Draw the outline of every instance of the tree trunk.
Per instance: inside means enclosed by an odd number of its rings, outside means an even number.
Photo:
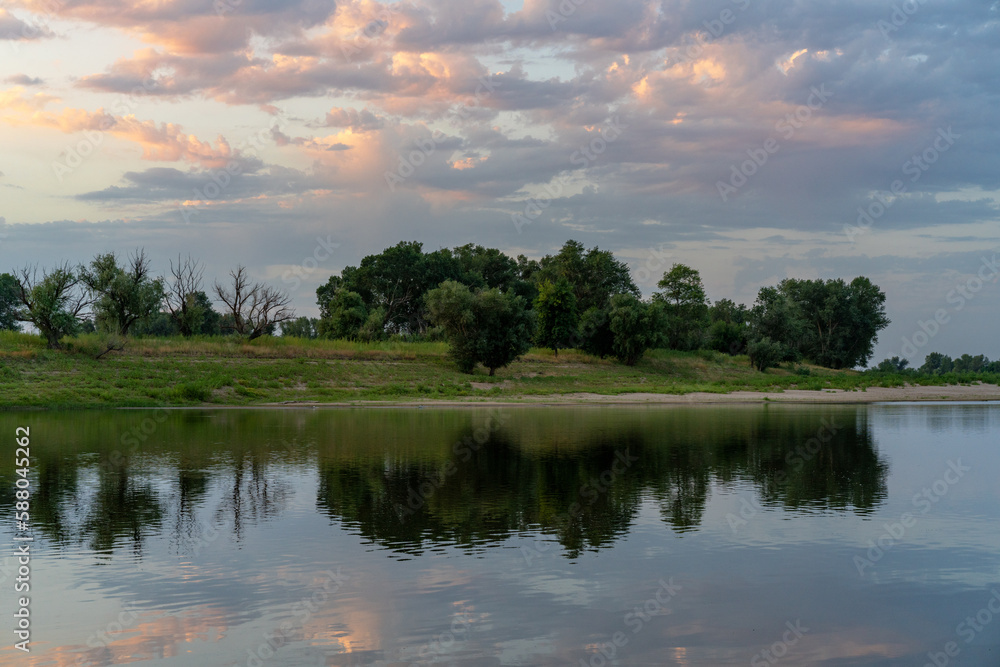
[[[51,332],[45,332],[47,340],[47,347],[50,349],[62,349],[59,341],[59,337]]]
[[[492,377],[494,376],[495,372],[495,368],[490,368],[489,371],[489,376]]]

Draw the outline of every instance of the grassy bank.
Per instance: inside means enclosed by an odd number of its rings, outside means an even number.
[[[688,352],[652,351],[635,368],[570,350],[556,356],[549,350],[535,349],[491,379],[481,367],[472,376],[457,372],[444,343],[353,343],[342,341],[265,338],[248,343],[228,338],[130,340],[125,350],[94,358],[102,349],[102,339],[94,335],[67,339],[67,351],[46,350],[39,336],[1,332],[0,337],[0,407],[110,407],[133,406],[251,405],[289,401],[337,402],[383,400],[516,400],[581,392],[614,395],[635,392],[682,394],[697,391],[724,393],[739,390],[829,389],[862,390],[870,386],[902,386],[904,382],[923,384],[967,383],[976,380],[997,383],[998,376],[959,375],[918,378],[825,369],[808,365],[791,365],[761,373],[750,368],[746,357],[733,357],[710,351]]]

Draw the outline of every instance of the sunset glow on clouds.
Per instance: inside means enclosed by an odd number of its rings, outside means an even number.
[[[662,271],[648,271],[656,250],[701,270],[711,297],[752,302],[759,287],[784,278],[868,275],[887,291],[892,325],[881,337],[875,359],[899,353],[899,340],[945,303],[946,294],[998,249],[998,63],[1000,4],[986,1],[848,1],[523,0],[364,1],[180,0],[123,3],[109,0],[13,0],[0,9],[0,214],[4,221],[0,271],[29,262],[83,261],[98,251],[146,246],[163,271],[168,257],[191,251],[219,275],[238,261],[280,283],[278,267],[297,266],[328,234],[341,244],[336,255],[304,279],[294,295],[303,314],[314,313],[314,288],[339,269],[400,240],[420,240],[430,249],[473,242],[540,257],[572,238],[608,249],[654,277],[641,286],[648,295]],[[968,324],[941,332],[939,351],[999,354],[993,335],[973,322],[999,324],[1000,285],[990,285],[967,307]],[[850,240],[845,230],[899,179],[907,188],[873,224]],[[930,148],[947,127],[957,139],[944,150]],[[511,222],[530,210],[530,225]],[[934,163],[909,163],[926,154]]]

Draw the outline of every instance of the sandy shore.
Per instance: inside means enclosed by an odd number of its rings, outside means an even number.
[[[630,393],[615,395],[584,393],[563,394],[555,396],[518,396],[505,400],[459,400],[363,401],[341,403],[291,402],[265,404],[259,407],[332,407],[363,406],[484,406],[518,404],[541,405],[608,404],[711,404],[772,402],[779,403],[857,403],[931,401],[1000,401],[1000,385],[975,384],[970,386],[962,385],[934,386],[910,386],[890,388],[871,387],[866,390],[846,391],[838,389],[814,390],[789,390],[782,392],[764,392],[738,391],[726,394],[697,392],[680,395],[651,393]]]

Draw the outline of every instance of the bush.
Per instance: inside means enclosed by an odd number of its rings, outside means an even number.
[[[614,335],[611,329],[608,311],[594,307],[587,310],[580,319],[579,332],[579,348],[586,352],[602,359],[614,353]]]
[[[468,287],[456,281],[443,281],[440,287],[428,292],[426,299],[429,314],[433,322],[447,331],[449,342],[449,353],[463,373],[471,373],[477,363],[482,363],[493,377],[496,369],[505,367],[530,349],[532,332],[535,328],[534,313],[528,310],[524,298],[501,292],[496,288],[470,291]]]
[[[610,328],[613,334],[613,350],[616,357],[627,366],[633,366],[641,359],[646,350],[653,348],[660,342],[664,316],[660,305],[644,303],[631,294],[617,294],[611,298],[610,321]]]
[[[743,354],[746,350],[746,326],[741,324],[719,320],[712,323],[708,332],[708,347],[714,350],[731,355]]]
[[[211,390],[205,386],[195,383],[183,383],[175,388],[174,393],[181,399],[194,402],[208,402],[211,397]]]
[[[748,355],[751,366],[762,372],[768,368],[774,366],[784,359],[787,354],[785,347],[781,343],[771,340],[769,337],[765,336],[750,341],[748,345]]]

